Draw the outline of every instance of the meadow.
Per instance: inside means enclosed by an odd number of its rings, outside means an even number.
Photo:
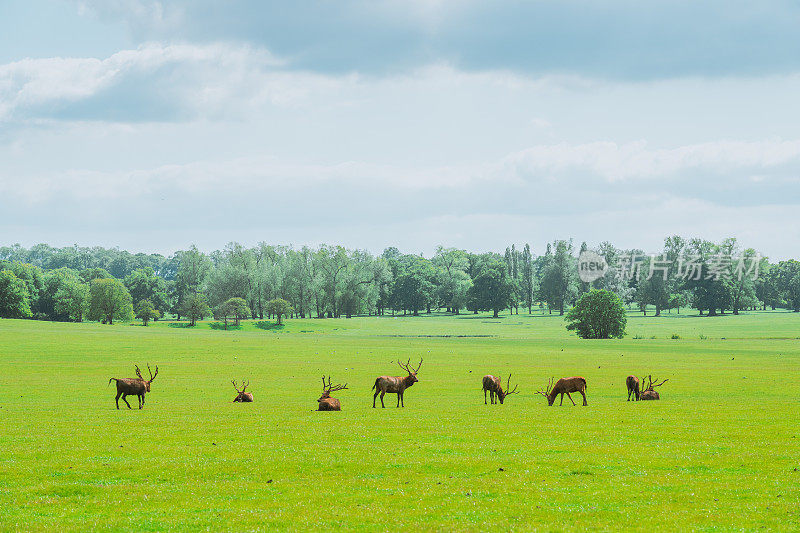
[[[616,530],[796,530],[800,525],[800,315],[780,310],[711,318],[683,315],[629,316],[628,336],[621,340],[588,341],[576,338],[557,315],[477,315],[288,320],[282,329],[258,320],[231,331],[160,321],[149,326],[0,320],[0,530],[104,530],[127,531],[209,530]],[[420,382],[405,393],[405,409],[395,409],[395,395],[387,395],[386,409],[373,409],[371,386],[379,374],[401,375],[395,360],[421,359]],[[115,409],[112,377],[134,377],[134,365],[160,367],[144,409]],[[586,377],[588,406],[548,405],[537,393],[549,378],[574,375]],[[630,373],[667,379],[658,402],[626,402],[625,378]],[[484,405],[481,376],[510,374],[520,390],[502,405]],[[350,387],[338,393],[343,412],[315,413],[323,373]],[[235,404],[231,379],[249,378],[255,403]]]

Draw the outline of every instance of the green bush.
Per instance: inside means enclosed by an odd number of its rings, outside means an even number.
[[[569,330],[576,330],[579,337],[586,339],[597,339],[620,338],[624,336],[627,319],[623,303],[615,293],[604,290],[592,290],[581,297],[576,304],[566,315],[566,320],[570,323],[565,327]]]

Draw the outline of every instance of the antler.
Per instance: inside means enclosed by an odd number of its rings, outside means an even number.
[[[653,387],[657,387],[662,385],[668,381],[669,381],[669,379],[665,379],[660,383],[653,384],[651,379],[651,390]],[[654,381],[658,381],[657,379]]]
[[[537,393],[549,398],[549,395],[553,386],[554,378],[550,378],[550,380],[545,391],[539,390]]]
[[[415,375],[419,370],[423,361],[422,357],[419,364],[414,372]]]
[[[144,379],[138,366],[139,365],[135,365],[135,371],[137,375],[139,378],[140,379],[144,381]]]
[[[411,369],[410,368],[410,357],[407,362],[408,363],[403,364],[398,360],[397,362],[400,367],[411,375],[413,373]]]
[[[236,390],[238,391],[236,392],[241,394],[241,392],[236,384],[235,380],[232,380],[231,382]]]
[[[323,386],[323,392],[329,392],[327,393],[334,392],[340,390],[347,389],[347,382],[343,387],[340,383],[335,386],[332,386],[331,378],[332,377],[328,376],[328,384],[325,383],[325,377],[324,374],[322,378]]]
[[[249,381],[248,379],[246,383],[244,379],[242,379],[242,384],[243,384],[241,393],[244,393],[246,389],[249,385]]]
[[[513,390],[510,389],[510,380],[511,374],[509,374],[507,382],[507,385],[505,394],[506,396],[511,394],[518,393],[517,391],[517,387],[516,383],[515,386]]]
[[[150,381],[153,381],[157,375],[158,373],[158,366],[156,366],[156,371],[154,375],[150,369],[149,362],[147,366],[151,377]],[[138,366],[137,369],[138,371]]]

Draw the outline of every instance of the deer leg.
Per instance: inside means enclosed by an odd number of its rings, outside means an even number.
[[[116,403],[116,408],[119,409],[119,399],[122,394],[121,392],[118,392],[115,399]]]
[[[486,389],[484,389],[485,405],[487,405],[487,396],[486,392],[487,393]]]
[[[377,407],[376,406],[376,399],[380,391],[376,388],[375,395],[374,393],[373,400],[373,408]]]
[[[397,406],[395,407],[399,408],[401,403],[402,397],[402,393],[398,392],[397,395]]]
[[[563,399],[564,393],[562,393],[564,392],[560,393],[560,406],[564,405],[563,404]]]
[[[385,391],[382,391],[380,397],[382,405],[382,408],[385,408],[384,399]]]
[[[582,389],[581,391],[578,391],[582,394],[583,398],[583,406],[588,406],[588,405],[585,393]]]
[[[567,394],[567,395],[570,400],[573,404],[574,405],[576,405],[574,401],[571,397],[571,395],[568,391]]]
[[[139,409],[142,409],[144,402],[144,395],[137,395],[137,397],[139,405]]]
[[[126,398],[127,396],[127,394],[123,394],[122,397],[123,401],[125,402],[129,409],[131,409],[131,407]]]

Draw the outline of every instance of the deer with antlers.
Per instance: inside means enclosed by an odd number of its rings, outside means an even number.
[[[561,398],[560,405],[563,405],[563,395],[566,394],[575,406],[576,404],[569,393],[578,392],[583,396],[583,405],[586,406],[588,405],[586,398],[585,391],[587,387],[586,380],[582,377],[571,377],[569,378],[561,378],[553,385],[553,378],[551,378],[546,389],[537,391],[537,394],[541,394],[547,398],[549,407],[553,405],[556,396],[560,394]]]
[[[145,394],[151,390],[151,384],[158,373],[158,366],[156,366],[155,374],[151,371],[148,363],[147,367],[150,374],[150,379],[146,381],[143,377],[137,364],[135,370],[138,378],[110,378],[109,383],[116,381],[117,394],[115,399],[117,409],[119,409],[119,399],[121,397],[130,410],[132,408],[126,399],[127,395],[137,395],[139,402],[139,409],[142,409],[145,403]]]
[[[502,381],[500,377],[496,377],[492,375],[486,375],[482,378],[484,397],[485,395],[485,405],[487,404],[486,399],[486,393],[489,392],[491,404],[496,404],[496,398],[502,405],[506,396],[517,393],[517,384],[512,391],[510,385],[510,375],[509,373],[507,384],[505,392],[502,387]]]
[[[648,383],[645,387],[640,396],[642,400],[659,400],[660,398],[659,393],[653,389],[656,387],[660,387],[670,379],[666,379],[659,383],[656,382],[659,380],[653,380],[651,375],[648,375],[648,377],[642,379],[642,384],[645,385],[645,379],[647,379]]]
[[[245,391],[248,385],[249,387],[249,379],[246,383],[244,379],[242,381],[242,386],[241,391],[238,387],[235,380],[232,380],[232,383],[237,392],[237,395],[233,401],[234,403],[238,402],[247,403],[253,402],[253,394]]]
[[[632,395],[635,399],[635,401],[640,401],[640,379],[633,375],[629,375],[626,379],[626,383],[628,394],[628,401],[630,401]]]
[[[330,376],[328,376],[328,381],[326,385],[325,376],[322,377],[323,389],[322,395],[318,400],[319,405],[318,407],[318,411],[340,411],[341,409],[340,403],[338,399],[330,397],[329,393],[347,389],[347,382],[343,385],[337,384],[336,386],[332,386]]]
[[[410,358],[407,363],[403,364],[397,361],[401,368],[408,372],[408,376],[381,376],[376,379],[372,388],[375,392],[373,399],[373,408],[376,407],[376,399],[379,393],[383,409],[385,408],[384,401],[384,395],[387,393],[393,393],[397,394],[397,407],[404,407],[403,398],[404,391],[418,382],[417,374],[422,363],[422,358],[415,370],[410,364]]]

